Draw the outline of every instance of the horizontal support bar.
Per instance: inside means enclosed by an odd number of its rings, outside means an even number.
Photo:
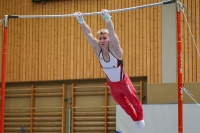
[[[85,109],[90,108],[94,109],[99,108],[105,108],[105,106],[89,106],[85,107],[73,107],[71,108],[78,109]]]
[[[6,89],[6,92],[11,91],[31,91],[31,89],[29,88],[26,89],[26,88],[22,89]]]
[[[62,107],[35,107],[31,109],[37,109],[39,110],[42,109],[40,110],[45,109],[62,109]]]
[[[107,11],[110,13],[121,12],[130,10],[134,10],[144,8],[156,6],[170,4],[175,2],[175,0],[166,0],[168,1],[164,1],[162,2],[156,3],[145,5],[133,7],[120,9],[112,10]],[[9,18],[61,18],[70,17],[74,17],[74,14],[64,14],[62,15],[8,15]],[[87,16],[100,14],[102,12],[93,12],[89,13],[83,13],[83,16]]]
[[[96,88],[94,89],[99,88],[105,88],[107,86],[81,86],[79,87],[72,87],[75,89],[90,89],[93,88],[91,89]]]

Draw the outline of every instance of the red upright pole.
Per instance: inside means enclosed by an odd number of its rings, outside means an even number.
[[[2,77],[1,92],[1,97],[2,95],[1,104],[1,118],[0,133],[4,133],[4,117],[5,101],[5,90],[6,74],[6,50],[7,46],[8,34],[8,16],[5,16],[5,19],[4,32],[3,48],[2,59]]]
[[[183,98],[182,89],[183,85],[182,78],[182,49],[181,34],[181,27],[180,12],[180,7],[177,3],[177,57],[178,67],[177,65],[178,69],[178,133],[183,133]]]

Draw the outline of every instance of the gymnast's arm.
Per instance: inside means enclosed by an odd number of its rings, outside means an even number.
[[[81,12],[75,12],[74,15],[77,19],[80,24],[81,28],[89,43],[93,48],[95,53],[97,56],[98,58],[98,55],[101,49],[99,45],[98,44],[98,40],[95,38],[94,38],[91,30],[89,26],[86,24],[82,15]]]
[[[107,28],[109,32],[109,36],[111,45],[113,45],[115,47],[120,47],[120,44],[119,39],[114,29],[114,26],[112,20],[108,21],[106,23]]]
[[[111,17],[107,10],[103,9],[101,12],[101,16],[105,19],[107,28],[109,32],[110,44],[111,50],[112,48],[114,52],[118,59],[122,59],[123,51],[120,45],[120,42],[118,37],[114,29],[114,25],[111,19]]]
[[[94,49],[97,45],[97,39],[93,37],[92,31],[91,30],[89,26],[84,22],[85,23],[81,23],[80,25],[82,30],[88,41],[91,46],[92,44],[92,46]]]

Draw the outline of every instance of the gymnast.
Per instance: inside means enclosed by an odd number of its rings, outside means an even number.
[[[94,37],[90,28],[86,23],[81,12],[75,12],[74,15],[77,19],[80,24],[82,30],[87,39],[88,42],[92,47],[97,58],[99,59],[100,65],[105,73],[107,78],[108,87],[114,100],[122,107],[127,114],[131,117],[135,124],[136,128],[141,129],[145,126],[145,124],[143,116],[143,109],[141,104],[137,97],[137,94],[135,89],[128,75],[124,72],[122,59],[123,53],[118,36],[115,32],[113,23],[111,19],[111,17],[108,10],[104,9],[101,12],[101,16],[102,16],[106,23],[107,29],[102,29],[97,32],[97,39]]]

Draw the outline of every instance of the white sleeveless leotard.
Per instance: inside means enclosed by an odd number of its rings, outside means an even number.
[[[113,82],[117,82],[123,79],[124,77],[123,63],[122,60],[117,59],[109,50],[109,61],[105,61],[101,51],[99,55],[100,58],[99,59],[100,64],[107,77],[107,79]]]

